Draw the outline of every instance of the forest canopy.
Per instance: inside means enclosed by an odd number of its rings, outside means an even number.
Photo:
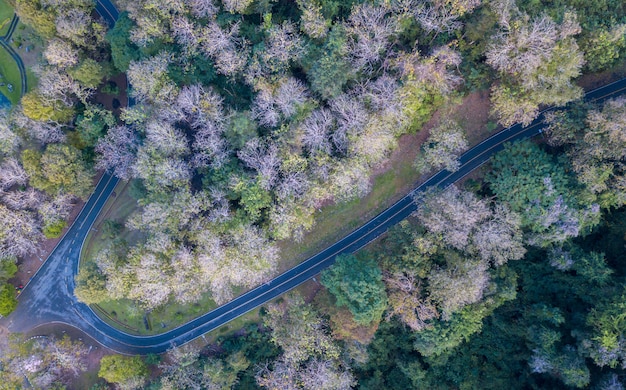
[[[626,202],[626,98],[597,103],[583,102],[579,76],[593,72],[622,73],[626,48],[626,4],[621,0],[348,0],[119,0],[120,17],[110,29],[89,0],[14,0],[16,13],[44,42],[40,62],[33,69],[38,81],[15,108],[0,111],[0,316],[10,313],[17,303],[10,280],[20,258],[38,255],[44,238],[60,237],[73,206],[91,194],[95,172],[107,171],[128,183],[134,204],[127,219],[107,222],[106,240],[83,262],[75,281],[78,300],[91,305],[114,300],[135,302],[146,313],[172,305],[193,305],[208,299],[218,305],[269,280],[282,269],[281,244],[306,239],[323,207],[357,202],[372,190],[372,174],[382,169],[404,134],[424,135],[414,167],[421,174],[459,168],[459,155],[477,141],[465,133],[465,124],[448,115],[448,108],[470,93],[482,91],[490,97],[491,128],[532,123],[546,106],[557,106],[545,114],[546,129],[539,138],[505,145],[471,181],[420,194],[418,211],[364,251],[337,257],[335,265],[322,273],[316,296],[289,294],[260,311],[260,320],[233,336],[218,337],[219,348],[208,353],[192,346],[173,348],[161,362],[111,355],[102,360],[99,377],[124,388],[309,388],[313,389],[454,388],[578,388],[621,389],[626,361],[626,326],[624,320],[624,206]],[[0,357],[0,371],[18,387],[17,366],[28,366],[24,376],[36,386],[62,386],[84,369],[84,350],[79,343],[51,338],[10,344]]]

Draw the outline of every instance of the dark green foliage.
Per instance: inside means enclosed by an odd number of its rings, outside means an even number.
[[[401,369],[416,363],[419,364],[418,355],[413,349],[411,343],[412,337],[408,330],[396,322],[383,322],[377,332],[374,339],[370,344],[367,351],[369,356],[367,363],[361,367],[357,367],[356,371],[360,388],[373,390],[382,389],[407,389],[412,388],[409,371]]]
[[[311,84],[312,90],[317,93],[324,99],[330,99],[340,94],[345,84],[353,77],[350,65],[347,61],[346,56],[346,39],[344,30],[340,26],[335,26],[329,33],[325,43],[320,52],[319,56],[312,64],[307,76]]]
[[[249,113],[235,113],[230,119],[229,125],[225,132],[225,136],[231,146],[235,149],[241,149],[245,144],[249,140],[257,135],[256,123],[251,119]]]
[[[116,238],[123,229],[123,224],[117,221],[108,219],[103,222],[102,227],[102,236],[104,239],[111,240]]]
[[[172,63],[168,68],[168,74],[173,82],[180,86],[185,85],[199,84],[209,85],[216,77],[215,69],[211,60],[205,56],[197,55],[186,60],[184,64]]]
[[[119,71],[124,72],[127,70],[131,61],[139,59],[139,48],[130,41],[130,31],[133,27],[133,22],[128,16],[128,12],[122,12],[119,17],[113,29],[112,29],[107,33],[106,38],[110,45],[111,49],[111,55],[114,65]]]
[[[18,269],[16,262],[17,259],[13,258],[7,258],[3,259],[0,259],[0,283],[3,283],[10,279],[17,273]]]
[[[354,316],[354,320],[359,324],[366,325],[380,320],[386,307],[386,297],[385,288],[382,282],[382,273],[375,261],[369,256],[342,255],[337,257],[335,264],[330,268],[322,273],[321,282],[335,296],[338,306],[346,306]]]
[[[116,119],[110,111],[98,106],[89,105],[82,114],[77,117],[77,126],[76,130],[79,136],[81,149],[85,147],[93,148],[99,139],[105,134],[107,129],[113,127],[116,123]]]
[[[492,159],[492,171],[487,174],[486,180],[497,197],[522,216],[522,226],[527,228],[532,234],[531,243],[540,246],[545,246],[552,242],[560,242],[588,231],[590,227],[596,225],[599,217],[598,210],[581,202],[578,198],[581,188],[566,170],[563,160],[559,161],[539,148],[536,144],[527,141],[505,146],[504,150],[496,154]]]

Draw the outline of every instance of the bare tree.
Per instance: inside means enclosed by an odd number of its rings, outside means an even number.
[[[297,367],[283,359],[276,359],[273,364],[267,363],[260,366],[257,371],[256,378],[257,383],[261,386],[270,389],[295,390],[301,389],[297,382],[298,374],[298,367]]]
[[[228,12],[235,13],[241,13],[244,11],[252,4],[253,0],[222,0],[224,7]]]
[[[54,65],[63,68],[71,67],[77,64],[79,59],[77,50],[69,43],[60,39],[53,39],[48,44],[45,49],[43,54],[45,59],[52,65]]]
[[[371,185],[369,178],[369,167],[363,162],[353,158],[349,158],[343,160],[335,165],[329,179],[332,186],[332,193],[337,200],[345,200],[362,197],[370,191]]]
[[[209,283],[213,299],[219,303],[223,303],[233,298],[232,287],[237,286],[252,287],[264,282],[275,270],[278,258],[278,249],[264,237],[257,228],[250,226],[245,226],[231,232],[222,239],[206,231],[198,234],[198,260],[205,279]]]
[[[432,168],[439,169],[443,168],[452,172],[456,171],[460,167],[459,157],[460,153],[466,150],[468,146],[468,142],[462,129],[457,122],[449,119],[444,119],[440,124],[431,130],[429,137],[422,146],[422,154],[415,163],[419,171],[424,172]]]
[[[210,166],[217,168],[221,166],[228,157],[228,152],[226,143],[222,136],[224,130],[221,124],[213,122],[207,122],[205,125],[198,129],[194,135],[194,139],[192,147],[194,152],[192,162],[195,167],[205,167]]]
[[[414,16],[420,25],[428,32],[433,32],[437,33],[454,31],[462,27],[462,23],[458,19],[465,14],[470,12],[481,4],[481,0],[462,0],[458,1],[450,0],[431,0],[422,2],[412,2],[413,7],[411,7]]]
[[[238,157],[250,168],[256,170],[260,177],[263,189],[270,189],[276,182],[278,174],[278,169],[280,165],[280,159],[278,155],[278,147],[272,143],[266,142],[258,138],[253,138],[247,142],[243,149],[238,152]]]
[[[390,307],[387,313],[387,319],[396,316],[406,325],[414,331],[420,331],[430,326],[429,321],[436,319],[440,316],[435,305],[430,298],[425,296],[421,282],[414,273],[410,272],[399,272],[384,275],[384,281],[387,287],[388,293],[388,300]]]
[[[301,125],[302,130],[303,132],[302,141],[305,147],[312,153],[323,153],[330,154],[332,150],[331,149],[330,134],[334,125],[334,117],[328,109],[321,108],[314,111]]]
[[[196,33],[197,27],[191,20],[184,16],[178,16],[173,19],[172,24],[172,31],[175,38],[177,42],[185,48],[186,52],[191,54],[195,53],[199,45],[199,38]]]
[[[2,199],[5,205],[12,210],[23,210],[34,211],[38,209],[46,199],[45,195],[31,187],[29,187],[25,190],[21,190],[11,191],[3,194]]]
[[[459,53],[446,46],[435,49],[430,57],[417,62],[412,66],[409,67],[410,73],[419,81],[445,95],[449,94],[457,88],[463,81],[458,69],[462,59]]]
[[[86,370],[86,360],[88,349],[80,342],[71,340],[66,336],[60,340],[50,336],[36,338],[26,344],[22,338],[11,339],[8,346],[0,358],[5,369],[3,373],[14,373],[16,378],[2,378],[8,381],[4,384],[15,383],[19,387],[26,378],[33,388],[51,388],[60,384],[69,385],[75,377]]]
[[[290,77],[283,80],[275,92],[274,97],[274,102],[279,111],[281,112],[284,118],[289,118],[296,114],[296,111],[299,106],[305,103],[308,97],[308,93],[305,85],[300,81],[292,77]]]
[[[362,102],[350,94],[342,94],[328,102],[329,106],[336,119],[336,129],[331,135],[331,139],[336,149],[340,152],[345,154],[348,150],[349,140],[361,134],[369,119],[369,115]]]
[[[420,206],[417,212],[417,216],[421,223],[431,232],[435,234],[441,234],[445,243],[457,249],[462,250],[466,248],[470,242],[470,238],[475,228],[486,220],[492,215],[487,202],[477,198],[473,193],[460,191],[457,187],[453,185],[441,193],[433,193],[426,197],[422,206]]]
[[[136,163],[132,166],[133,176],[144,179],[147,186],[154,190],[170,187],[179,187],[186,186],[192,175],[191,168],[187,161],[178,156],[172,157],[163,156],[159,151],[152,147],[144,145],[138,149]]]
[[[21,141],[20,137],[13,131],[13,127],[15,120],[14,118],[19,115],[23,117],[25,121],[29,119],[24,115],[22,110],[13,110],[13,118],[10,118],[7,110],[0,110],[0,153],[8,156],[12,154],[18,147]]]
[[[31,119],[25,115],[23,109],[13,110],[11,120],[16,127],[23,130],[29,137],[43,144],[62,142],[64,142],[66,138],[61,125],[54,122],[42,122]],[[20,138],[14,137],[10,137],[7,133],[7,140],[13,138],[13,142],[18,142]]]
[[[299,375],[300,383],[304,384],[302,388],[313,390],[351,390],[356,383],[356,380],[348,368],[330,360],[322,359],[318,359],[311,360],[305,364],[304,368],[300,370]]]
[[[184,86],[178,95],[176,101],[176,108],[178,117],[174,120],[185,120],[194,128],[199,128],[205,125],[210,121],[220,123],[224,120],[223,105],[223,98],[211,89],[206,89],[201,85],[195,84],[190,86]]]
[[[132,177],[133,168],[136,158],[139,142],[137,134],[130,127],[124,126],[117,126],[109,130],[106,136],[100,139],[95,149],[98,154],[96,169],[112,170],[115,175],[121,179],[128,180]]]
[[[572,79],[579,76],[584,59],[573,36],[580,31],[574,14],[566,11],[560,26],[545,14],[531,20],[528,16],[517,11],[518,16],[512,20],[503,22],[502,30],[493,37],[486,54],[488,63],[502,74],[502,83],[494,87],[492,93],[493,111],[507,127],[518,121],[526,125],[538,116],[540,104],[562,105],[581,96],[583,90],[573,83]],[[510,17],[510,13],[504,12],[501,17]]]
[[[201,31],[202,41],[201,48],[205,54],[214,60],[217,69],[219,73],[229,76],[233,76],[238,72],[244,68],[247,60],[248,52],[245,40],[239,37],[239,23],[235,23],[231,25],[224,30],[215,22],[209,22],[205,28]]]
[[[59,101],[63,102],[67,106],[72,106],[74,102],[72,97],[75,95],[82,99],[86,100],[91,94],[89,90],[83,88],[66,73],[62,72],[57,67],[48,67],[38,68],[39,83],[38,86],[39,94],[45,101],[51,105]]]
[[[290,61],[296,61],[303,55],[304,49],[302,41],[293,23],[289,22],[284,22],[279,26],[274,26],[269,29],[265,43],[265,49],[262,55],[265,63],[269,65],[271,71],[276,72],[281,71],[288,66]]]
[[[442,311],[442,319],[448,319],[451,314],[457,311],[467,304],[478,302],[483,296],[484,291],[488,287],[490,279],[486,263],[479,260],[462,258],[456,258],[451,262],[454,255],[448,255],[446,260],[448,264],[445,268],[438,268],[430,272],[428,280],[430,296],[434,302],[438,304]]]
[[[254,99],[252,110],[253,117],[258,121],[261,126],[272,127],[276,127],[280,120],[280,114],[274,103],[274,97],[271,91],[267,89],[261,89]]]
[[[0,167],[0,188],[3,190],[7,190],[16,185],[25,185],[28,179],[28,175],[17,159],[13,158],[8,158],[10,159],[5,160]]]
[[[523,237],[521,229],[521,220],[520,216],[508,209],[506,206],[498,204],[495,208],[492,218],[478,227],[472,238],[472,245],[484,261],[490,262],[495,266],[499,266],[504,264],[509,260],[516,260],[520,259],[525,255],[526,251],[523,245]]]
[[[191,9],[192,15],[198,18],[211,18],[215,16],[219,11],[219,7],[215,4],[213,0],[184,0]]]
[[[189,148],[187,138],[181,131],[170,124],[165,122],[155,121],[150,121],[147,125],[145,130],[146,138],[145,142],[167,156],[183,156],[189,154]]]
[[[140,61],[134,61],[130,63],[127,73],[129,81],[133,86],[133,95],[140,101],[151,101],[157,103],[162,103],[171,101],[176,95],[176,85],[171,81],[167,75],[167,68],[172,60],[171,54],[164,52],[158,54]]]
[[[25,211],[10,210],[5,205],[0,205],[0,258],[7,258],[15,256],[19,257],[35,253],[39,251],[39,243],[44,239],[39,222],[33,213]]]
[[[68,217],[72,209],[76,203],[76,197],[70,194],[61,194],[50,200],[48,200],[42,203],[38,208],[38,212],[44,223],[45,224],[49,224],[64,220]]]
[[[397,29],[396,20],[390,16],[390,9],[385,5],[377,6],[366,4],[360,4],[353,7],[351,14],[348,19],[347,28],[350,38],[348,46],[353,65],[357,69],[362,69],[368,71],[372,71],[375,65],[381,61],[382,57],[391,44],[391,39],[394,35]]]

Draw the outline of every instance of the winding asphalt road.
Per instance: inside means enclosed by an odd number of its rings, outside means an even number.
[[[22,292],[18,308],[8,317],[0,320],[0,324],[15,332],[25,332],[48,323],[64,323],[82,330],[103,345],[119,353],[132,354],[160,353],[175,345],[181,345],[223,325],[229,321],[270,301],[303,283],[334,263],[335,257],[339,254],[355,252],[384,233],[392,226],[409,216],[417,207],[414,196],[433,187],[444,188],[457,181],[487,161],[495,153],[501,150],[506,143],[538,135],[544,127],[543,122],[545,111],[527,127],[516,125],[498,132],[462,155],[460,169],[455,172],[441,171],[383,212],[333,245],[270,281],[248,292],[228,303],[168,332],[153,336],[138,336],[129,334],[112,327],[99,318],[88,306],[78,302],[74,296],[74,276],[77,271],[81,245],[96,217],[118,181],[107,174],[103,177],[82,211],[63,239],[53,251],[44,265]],[[601,101],[626,93],[626,78],[587,93],[584,98],[591,101]],[[111,20],[115,19],[111,3],[101,0],[98,5],[108,11]]]
[[[10,39],[19,21],[19,17],[15,14],[12,19],[10,23],[8,32],[4,36],[0,37],[0,45],[6,50],[16,63],[20,74],[21,90],[21,97],[26,93],[27,85],[27,81],[26,70],[24,66],[23,62],[21,58],[13,48],[10,44]]]

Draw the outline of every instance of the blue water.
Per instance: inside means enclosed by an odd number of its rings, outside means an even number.
[[[0,109],[5,108],[9,108],[11,105],[11,103],[6,96],[1,93],[0,94]]]

